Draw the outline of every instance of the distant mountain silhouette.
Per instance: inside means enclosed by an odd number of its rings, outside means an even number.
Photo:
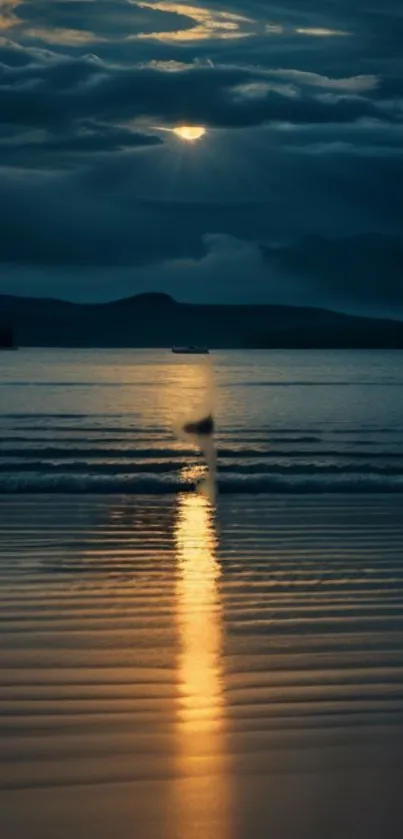
[[[212,348],[403,348],[403,323],[398,321],[361,318],[323,309],[267,305],[200,305],[177,302],[167,294],[149,293],[101,304],[81,304],[46,298],[29,298],[5,295],[0,297],[0,322],[13,323],[17,344],[28,346],[105,347],[170,347],[174,345],[206,345]]]

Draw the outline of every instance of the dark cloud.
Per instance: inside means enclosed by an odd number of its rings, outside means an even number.
[[[242,149],[249,144],[246,137],[238,150],[228,162],[228,172],[218,170],[208,182],[204,165],[195,171],[192,158],[183,159],[177,147],[141,152],[130,157],[130,162],[123,156],[109,158],[77,172],[3,170],[0,174],[0,259],[3,264],[24,264],[28,266],[79,266],[100,267],[154,265],[174,259],[200,259],[206,252],[205,234],[226,236],[263,245],[291,239],[318,231],[324,236],[331,227],[333,235],[344,236],[351,231],[362,234],[369,228],[397,232],[401,227],[402,212],[403,174],[400,159],[365,157],[351,161],[350,156],[310,155],[302,167],[300,156],[272,150],[269,168],[264,138],[261,147],[257,146],[247,168],[242,168]],[[237,172],[237,184],[230,174],[235,161]],[[156,163],[163,151],[165,164],[161,169]],[[146,190],[149,198],[139,198]],[[207,284],[203,292],[208,296]]]
[[[54,175],[43,178],[37,173],[25,176],[23,181],[17,172],[0,177],[2,200],[0,207],[0,258],[3,263],[45,266],[106,266],[154,263],[179,256],[201,256],[204,251],[199,232],[187,220],[184,212],[179,228],[177,218],[172,216],[172,207],[160,208],[152,203],[136,202],[129,212],[123,201],[100,200],[100,192],[81,189],[66,176]]]
[[[173,32],[179,29],[186,31],[194,26],[194,21],[186,15],[173,12],[149,8],[124,0],[72,0],[34,0],[34,2],[24,2],[18,5],[16,13],[22,22],[19,27],[24,32],[40,27],[45,30],[88,32],[95,40],[125,38],[135,35],[151,33],[160,31]]]
[[[401,267],[403,263],[403,237],[368,234],[360,236],[334,240],[313,236],[288,246],[275,248],[271,247],[262,248],[263,256],[269,270],[303,286],[306,297],[312,300],[330,301],[337,306],[348,304],[360,307],[365,300],[365,309],[375,310],[377,305],[396,309],[400,315],[403,311],[403,288]]]
[[[325,78],[321,86],[309,84],[295,76],[292,88],[262,71],[246,68],[185,67],[172,71],[148,66],[118,67],[100,61],[91,56],[78,59],[63,59],[4,69],[0,86],[0,122],[25,126],[67,125],[77,119],[89,118],[129,120],[138,119],[159,120],[164,123],[193,122],[214,126],[235,128],[286,120],[292,123],[329,123],[350,122],[365,116],[391,121],[396,118],[392,110],[383,108],[362,91],[356,92],[352,82],[350,88],[335,90]]]
[[[0,156],[9,164],[31,163],[31,165],[36,165],[38,159],[45,158],[45,163],[49,166],[50,160],[49,155],[66,155],[66,160],[71,161],[71,156],[116,152],[141,147],[159,145],[163,142],[158,136],[111,125],[97,123],[86,121],[78,125],[75,132],[59,134],[50,134],[42,135],[37,139],[32,139],[20,137],[13,141],[9,139],[0,143]]]
[[[279,0],[197,0],[192,3],[163,0],[6,0],[0,8],[0,106],[0,290],[46,290],[76,298],[114,296],[118,277],[122,294],[157,287],[194,300],[201,292],[205,299],[296,301],[384,311],[391,307],[402,308],[400,271],[403,212],[403,8],[399,0],[338,0],[293,0],[285,5]],[[206,125],[208,133],[198,144],[186,146],[167,130],[178,124]]]

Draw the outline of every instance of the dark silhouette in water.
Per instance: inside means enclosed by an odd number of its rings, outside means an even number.
[[[11,326],[2,326],[0,323],[0,349],[10,349],[14,348],[14,338],[13,331]]]
[[[201,420],[184,424],[183,431],[188,434],[193,434],[198,436],[205,437],[212,436],[214,432],[214,420],[211,414]]]
[[[202,364],[202,375],[200,404],[186,419],[181,418],[177,426],[179,436],[188,440],[203,454],[207,469],[202,479],[196,482],[196,491],[208,498],[211,503],[215,503],[217,489],[216,485],[217,459],[214,435],[216,430],[214,417],[216,404],[213,370],[211,363],[207,362]]]

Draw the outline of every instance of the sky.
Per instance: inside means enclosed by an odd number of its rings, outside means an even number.
[[[40,295],[81,301],[114,299],[146,291],[162,291],[189,302],[276,303],[323,306],[356,313],[403,317],[403,5],[401,0],[205,0],[174,3],[169,0],[0,0],[0,294]],[[202,135],[189,141],[188,133]]]

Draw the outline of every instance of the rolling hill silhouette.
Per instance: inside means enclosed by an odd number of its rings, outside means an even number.
[[[181,303],[164,293],[147,293],[106,303],[75,303],[49,298],[30,298],[0,294],[0,323],[13,323],[17,344],[24,346],[113,347],[170,347],[174,345],[198,344],[218,348],[403,348],[403,322],[353,316],[324,309],[271,305],[205,305]]]

